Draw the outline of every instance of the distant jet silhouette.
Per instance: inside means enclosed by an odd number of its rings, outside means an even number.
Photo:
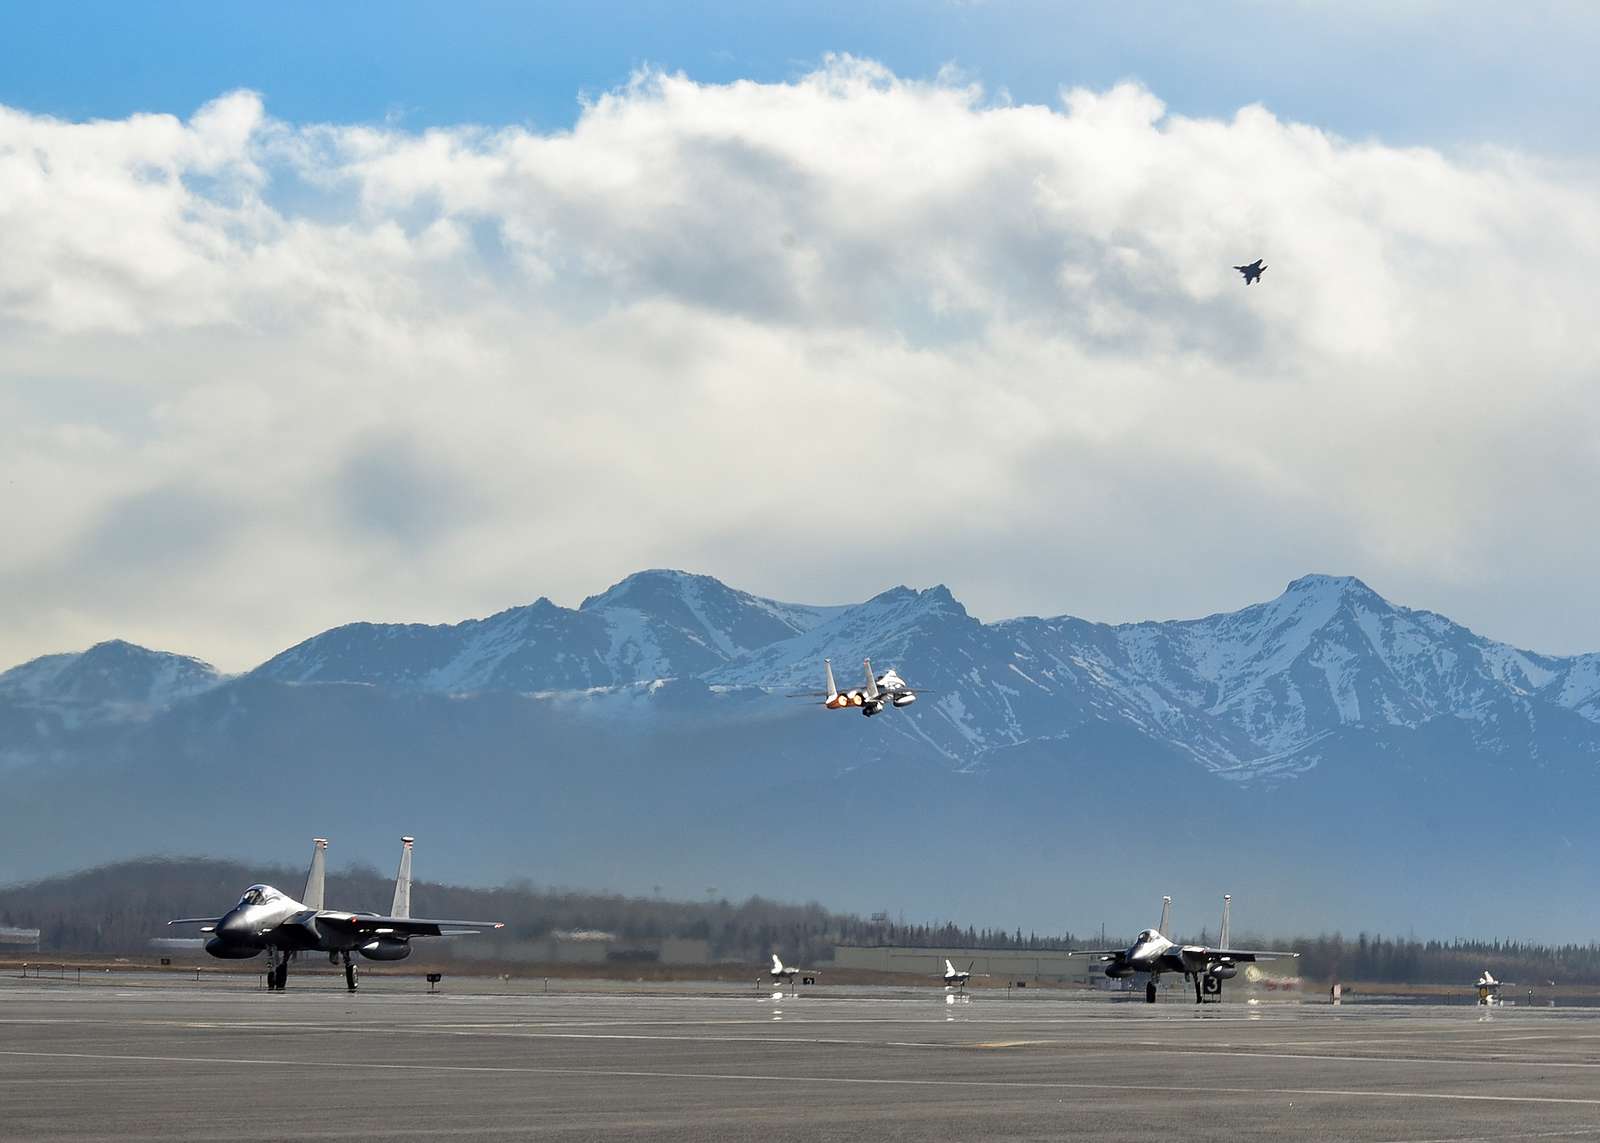
[[[1232,267],[1243,274],[1246,284],[1251,285],[1260,278],[1266,267],[1262,259],[1258,259],[1251,264]]]

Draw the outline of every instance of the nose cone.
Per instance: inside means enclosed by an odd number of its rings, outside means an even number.
[[[254,943],[254,930],[242,914],[242,910],[235,909],[220,919],[214,930],[214,937],[225,944],[238,945]]]

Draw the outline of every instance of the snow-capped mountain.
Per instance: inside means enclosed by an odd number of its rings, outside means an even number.
[[[879,672],[892,667],[924,692],[918,704],[882,720],[891,750],[927,751],[958,769],[982,768],[989,754],[1031,742],[1061,742],[1088,724],[1117,724],[1231,779],[1282,778],[1317,766],[1330,741],[1348,732],[1409,731],[1446,719],[1458,721],[1476,748],[1492,755],[1600,754],[1600,653],[1564,658],[1523,651],[1481,637],[1438,614],[1392,605],[1356,578],[1314,575],[1295,580],[1273,601],[1193,620],[1104,625],[1068,616],[980,623],[944,588],[892,588],[860,604],[830,607],[783,603],[732,589],[708,576],[653,569],[634,574],[571,610],[546,600],[451,625],[353,623],[314,636],[257,667],[251,677],[292,684],[356,684],[428,694],[578,695],[603,704],[607,691],[674,678],[682,684],[661,692],[654,709],[665,717],[695,693],[769,695],[777,718],[781,693],[821,689],[823,658],[830,657],[840,686],[859,686],[867,657]],[[215,669],[197,660],[109,641],[80,654],[46,656],[0,675],[0,706],[62,712],[70,723],[151,714],[221,684]],[[1541,719],[1551,722],[1556,743],[1540,735]],[[695,699],[694,717],[718,710]]]
[[[1063,655],[1090,672],[1131,716],[1143,720],[1211,767],[1238,776],[1305,768],[1317,761],[1317,743],[1346,729],[1414,728],[1447,717],[1473,724],[1475,742],[1496,753],[1522,745],[1537,754],[1537,736],[1528,734],[1540,711],[1576,711],[1595,723],[1594,656],[1560,659],[1525,652],[1485,639],[1435,613],[1394,606],[1353,577],[1308,576],[1292,582],[1279,598],[1235,612],[1188,621],[1134,624],[1094,630],[1091,649],[1084,644],[1085,626],[1046,620],[1064,638],[1052,661]],[[1028,640],[1034,620],[1004,624]]]
[[[1414,729],[1441,717],[1470,723],[1475,741],[1490,752],[1541,748],[1533,729],[1541,711],[1576,713],[1595,726],[1600,749],[1600,664],[1594,654],[1564,660],[1525,652],[1485,639],[1437,614],[1394,606],[1354,577],[1306,576],[1267,603],[1195,620],[1107,625],[1071,618],[1020,618],[987,625],[974,621],[943,587],[921,592],[897,588],[717,671],[718,679],[776,687],[821,685],[820,660],[831,652],[841,686],[857,685],[861,660],[871,654],[878,669],[891,666],[929,693],[895,728],[966,766],[980,761],[988,751],[1029,741],[1061,739],[1089,721],[1121,723],[1233,779],[1293,774],[1317,764],[1320,743],[1345,730]]]
[[[191,657],[146,649],[120,640],[101,642],[83,652],[47,655],[0,673],[0,704],[12,708],[55,713],[71,724],[147,716],[219,685],[224,679],[210,664]]]
[[[815,627],[832,609],[783,604],[730,589],[711,577],[661,570],[638,572],[570,610],[544,599],[482,619],[447,625],[356,623],[336,628],[296,645],[256,669],[258,677],[297,683],[351,682],[439,693],[468,693],[488,691],[543,692],[597,688],[700,674],[760,647]]]

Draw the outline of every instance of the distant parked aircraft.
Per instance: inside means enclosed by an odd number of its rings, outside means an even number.
[[[1478,1003],[1485,1006],[1495,1006],[1503,1003],[1500,991],[1504,983],[1498,980],[1486,969],[1480,977],[1476,984]]]
[[[202,932],[211,934],[204,946],[210,955],[224,959],[245,959],[268,953],[269,989],[281,991],[286,987],[289,964],[300,952],[327,952],[331,963],[343,963],[348,990],[357,990],[357,969],[352,954],[379,961],[398,961],[410,955],[412,937],[465,935],[485,928],[502,929],[501,922],[419,919],[410,916],[412,837],[404,837],[390,916],[323,908],[327,839],[314,839],[314,849],[301,902],[265,883],[250,886],[232,909],[217,918],[186,918],[169,921],[169,925],[200,924]]]
[[[1278,958],[1297,958],[1299,953],[1270,950],[1237,950],[1228,947],[1231,895],[1224,895],[1223,913],[1218,948],[1190,945],[1179,946],[1163,934],[1170,921],[1171,896],[1164,896],[1159,928],[1143,930],[1128,949],[1076,950],[1067,955],[1098,957],[1105,965],[1104,972],[1109,978],[1122,979],[1143,971],[1149,974],[1146,990],[1146,1002],[1155,1003],[1160,973],[1180,972],[1194,984],[1196,1003],[1203,1002],[1203,991],[1220,996],[1222,981],[1236,976],[1238,964]]]
[[[1246,265],[1232,267],[1243,274],[1246,284],[1250,285],[1259,280],[1262,274],[1267,267],[1262,259],[1258,259],[1254,262]]]
[[[870,717],[881,712],[886,706],[903,707],[911,705],[917,698],[917,691],[902,680],[893,669],[880,676],[875,676],[869,659],[864,660],[866,683],[864,688],[841,692],[836,687],[831,667],[831,659],[824,659],[827,690],[822,692],[800,692],[787,696],[795,698],[822,698],[824,707],[830,710],[859,708],[864,716]]]

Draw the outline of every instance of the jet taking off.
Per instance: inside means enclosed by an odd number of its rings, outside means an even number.
[[[784,965],[777,953],[772,953],[772,966],[768,971],[768,975],[774,984],[787,984],[792,986],[796,977],[805,974],[805,983],[813,983],[811,977],[816,970],[803,970],[793,965]]]
[[[1104,974],[1114,979],[1123,979],[1142,971],[1149,974],[1146,990],[1146,1002],[1155,1003],[1160,973],[1179,972],[1193,982],[1197,1004],[1203,1002],[1203,992],[1220,996],[1222,981],[1235,977],[1240,963],[1282,958],[1298,958],[1298,953],[1267,950],[1241,950],[1228,948],[1231,895],[1225,895],[1218,947],[1177,944],[1164,935],[1170,921],[1171,896],[1164,897],[1159,927],[1142,931],[1129,948],[1108,950],[1075,950],[1067,955],[1095,957],[1105,963]]]
[[[379,961],[399,961],[410,955],[412,937],[464,935],[488,928],[503,928],[500,922],[421,919],[410,916],[411,873],[413,838],[404,836],[390,916],[324,909],[326,839],[314,839],[314,850],[301,902],[266,884],[251,885],[233,908],[218,918],[187,918],[170,921],[169,925],[197,924],[209,936],[204,947],[210,955],[224,959],[246,959],[268,952],[269,989],[281,991],[286,987],[289,962],[301,952],[326,952],[333,964],[343,963],[348,990],[357,990],[357,968],[352,954]]]
[[[943,976],[943,980],[946,987],[954,987],[963,991],[973,974],[972,970],[976,961],[970,962],[967,970],[957,970],[947,957],[944,961],[945,969]]]
[[[1254,262],[1246,265],[1232,267],[1243,274],[1246,285],[1250,285],[1259,280],[1262,274],[1267,267],[1262,259],[1258,259]]]
[[[836,687],[831,667],[831,659],[824,659],[827,688],[826,692],[800,692],[786,696],[793,698],[822,698],[824,708],[831,710],[858,708],[866,718],[879,713],[889,704],[897,708],[908,706],[917,700],[917,692],[903,681],[892,668],[880,677],[874,674],[870,659],[864,660],[866,684],[864,688],[841,692]]]

